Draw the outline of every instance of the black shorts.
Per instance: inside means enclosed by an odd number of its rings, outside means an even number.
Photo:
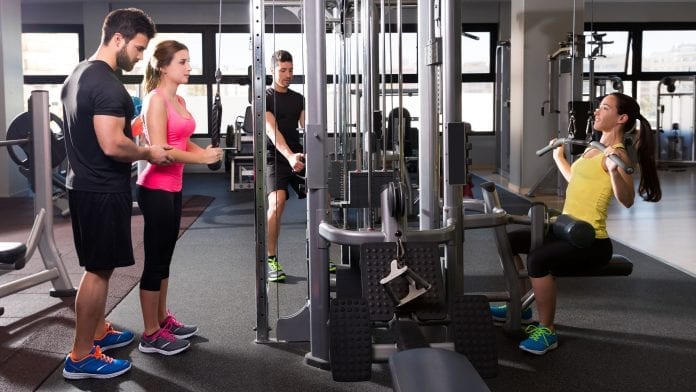
[[[87,271],[103,271],[135,264],[133,253],[131,234],[132,192],[114,193],[104,193],[88,192],[69,190],[69,202],[75,246],[80,266],[84,266]]]
[[[306,196],[305,180],[303,179],[304,171],[300,173],[296,174],[289,165],[289,164],[284,161],[271,161],[266,163],[266,190],[267,194],[274,191],[282,189],[286,191],[286,198],[289,198],[288,186],[291,186],[300,199],[304,199]]]

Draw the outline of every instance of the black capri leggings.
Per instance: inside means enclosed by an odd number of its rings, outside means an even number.
[[[138,185],[138,204],[144,218],[144,245],[145,255],[144,266],[140,284],[141,289],[151,291],[160,291],[161,280],[168,278],[171,260],[179,232],[182,208],[182,193],[150,189]]]
[[[538,278],[553,274],[566,274],[566,273],[587,271],[607,265],[613,254],[613,247],[610,238],[595,239],[591,246],[584,248],[579,248],[562,239],[555,237],[551,230],[544,239],[543,245],[530,252],[531,232],[528,228],[509,232],[509,239],[513,254],[527,254],[527,270],[530,277]]]

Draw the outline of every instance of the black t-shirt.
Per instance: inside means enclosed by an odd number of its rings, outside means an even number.
[[[304,100],[302,95],[290,89],[285,93],[279,92],[269,87],[266,91],[266,111],[274,114],[277,122],[279,131],[283,135],[288,146],[295,153],[302,152],[303,148],[300,139],[300,134],[297,130],[301,113],[304,109]],[[267,148],[268,152],[267,156],[268,160],[272,160],[276,158],[276,148],[269,138],[267,138]],[[281,154],[277,154],[278,160],[287,161]]]
[[[132,135],[130,123],[134,115],[134,107],[131,97],[111,67],[103,61],[82,61],[65,81],[61,93],[64,115],[65,138],[69,167],[66,183],[68,189],[103,193],[130,192],[131,163],[118,161],[105,155],[98,142],[93,123],[95,114],[126,118],[124,133],[129,139]]]

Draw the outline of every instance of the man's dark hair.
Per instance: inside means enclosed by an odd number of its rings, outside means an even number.
[[[106,16],[102,29],[102,44],[107,44],[111,39],[115,33],[120,33],[124,38],[128,42],[138,34],[146,35],[150,40],[156,35],[156,28],[154,23],[148,15],[140,9],[134,8],[115,9]]]
[[[274,68],[280,63],[283,62],[293,62],[293,60],[292,56],[288,51],[282,50],[278,50],[273,53],[273,54],[271,58],[271,67]]]

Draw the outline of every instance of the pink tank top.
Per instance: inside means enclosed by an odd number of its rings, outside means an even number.
[[[176,163],[166,166],[160,166],[148,163],[146,167],[140,174],[137,181],[138,185],[151,189],[162,190],[172,192],[179,192],[182,188],[182,184],[184,167],[184,163]],[[189,118],[181,116],[166,98],[165,99],[167,110],[167,143],[174,148],[181,150],[186,151],[189,138],[193,134],[196,124],[193,118],[189,113]],[[182,97],[176,97],[185,109],[185,103]],[[158,89],[152,91],[159,94]]]

